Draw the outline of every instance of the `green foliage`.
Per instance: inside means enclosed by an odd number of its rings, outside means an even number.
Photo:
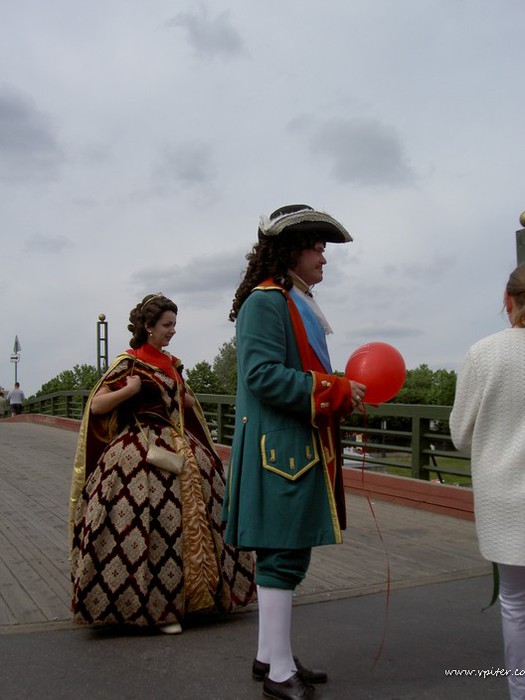
[[[219,381],[210,364],[204,360],[198,363],[191,369],[187,371],[187,380],[189,385],[195,393],[204,394],[223,394],[222,388]]]
[[[407,374],[405,382],[401,390],[392,401],[394,403],[413,404],[432,405],[445,405],[449,406],[453,405],[457,377],[456,372],[442,369],[434,371],[429,368],[426,364],[422,364],[417,368],[413,370],[407,370]]]
[[[205,361],[198,362],[193,368],[187,371],[187,375],[188,383],[196,393],[209,394],[235,395],[237,382],[236,353],[235,336],[229,341],[224,343],[219,350],[213,361],[213,367],[209,362]]]
[[[456,372],[442,369],[433,371],[425,364],[421,364],[417,369],[407,370],[405,381],[402,388],[398,393],[389,403],[428,405],[436,405],[453,406],[457,377]],[[342,372],[334,371],[334,375],[345,376]]]
[[[70,370],[63,371],[54,378],[43,384],[40,390],[36,392],[35,396],[52,393],[56,391],[90,389],[95,385],[99,378],[96,367],[86,364],[81,365],[76,365]]]
[[[421,364],[417,369],[407,370],[405,383],[397,395],[392,399],[391,403],[453,406],[457,377],[456,372],[443,369],[432,370],[425,364]],[[211,366],[207,361],[200,362],[191,370],[187,373],[189,385],[198,393],[235,395],[237,381],[235,337],[228,342],[223,343]],[[335,371],[336,376],[344,376],[343,372]]]
[[[229,342],[225,342],[221,347],[213,362],[213,370],[222,390],[220,393],[233,395],[236,393],[237,383],[236,350],[235,336]]]

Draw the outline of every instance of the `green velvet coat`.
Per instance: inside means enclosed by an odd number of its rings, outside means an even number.
[[[272,285],[253,291],[242,306],[237,319],[236,335],[238,382],[236,402],[236,421],[223,514],[226,521],[226,542],[241,548],[293,549],[342,542],[341,530],[344,526],[344,494],[342,487],[339,431],[333,428],[339,416],[350,412],[351,394],[349,381],[305,366],[305,330],[292,325],[290,306],[296,306],[282,288]],[[333,453],[336,469],[335,486],[329,475],[326,456]],[[336,504],[338,494],[343,503]],[[332,427],[326,431],[327,420]],[[321,422],[326,429],[319,430]]]

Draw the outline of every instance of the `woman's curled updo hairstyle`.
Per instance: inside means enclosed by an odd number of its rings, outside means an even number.
[[[149,294],[130,312],[128,330],[133,334],[130,343],[131,348],[136,349],[140,348],[148,340],[148,332],[147,328],[154,326],[165,311],[172,311],[176,314],[179,312],[176,304],[161,293]]]

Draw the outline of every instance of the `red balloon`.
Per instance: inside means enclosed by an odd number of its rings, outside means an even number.
[[[403,358],[397,349],[387,343],[379,342],[373,342],[364,345],[356,350],[349,358],[345,370],[345,376],[349,379],[365,384],[367,388],[364,397],[364,402],[375,405],[388,401],[396,395],[403,385],[406,375],[406,366]]]

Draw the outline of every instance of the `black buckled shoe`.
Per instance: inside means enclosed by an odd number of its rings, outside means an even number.
[[[326,672],[320,670],[314,669],[311,670],[304,667],[300,662],[298,658],[294,656],[294,660],[299,674],[307,683],[320,684],[327,682],[327,676]],[[252,679],[259,681],[263,681],[270,668],[269,664],[261,662],[255,659],[252,666]]]
[[[315,691],[315,688],[304,680],[302,676],[297,672],[290,678],[283,682],[277,682],[273,681],[267,677],[264,679],[263,690],[263,695],[267,698],[274,700],[313,700]]]

